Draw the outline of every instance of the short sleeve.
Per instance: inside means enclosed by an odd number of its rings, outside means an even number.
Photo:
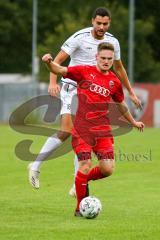
[[[114,60],[120,60],[121,58],[120,45],[118,40],[116,39],[114,47]]]
[[[117,82],[115,90],[112,96],[112,99],[116,102],[117,102],[121,103],[124,99],[124,94],[121,82],[119,82],[121,81]]]
[[[79,42],[77,38],[75,38],[75,34],[73,35],[66,40],[62,46],[61,49],[62,50],[68,54],[69,55],[71,55],[78,47],[79,49]]]
[[[67,75],[63,76],[64,78],[68,78],[73,80],[74,81],[78,82],[82,80],[83,80],[84,66],[71,66],[67,68]]]

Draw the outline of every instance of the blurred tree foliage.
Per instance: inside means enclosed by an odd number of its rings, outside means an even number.
[[[23,1],[19,0],[14,1],[8,0],[1,0],[0,3],[0,73],[24,72],[25,73],[30,71],[31,65],[31,48],[32,26],[32,0]]]
[[[121,47],[121,54],[123,62],[127,70],[128,54],[128,0],[112,0],[108,1],[98,0],[70,0],[66,1],[58,0],[52,0],[48,1],[42,0],[38,0],[38,54],[40,58],[45,52],[50,52],[54,55],[59,51],[62,43],[72,34],[80,29],[91,25],[91,18],[93,10],[99,6],[104,6],[109,8],[112,14],[112,23],[109,31],[119,40]],[[0,73],[9,72],[16,72],[27,73],[31,72],[32,23],[32,0],[0,0],[0,7]],[[135,39],[135,82],[158,82],[160,78],[160,61],[159,57],[160,49],[159,45],[160,37],[160,19],[159,21],[160,4],[159,0],[151,1],[153,0],[136,1]],[[44,66],[40,60],[40,70],[39,77],[40,81],[48,81],[49,75]]]

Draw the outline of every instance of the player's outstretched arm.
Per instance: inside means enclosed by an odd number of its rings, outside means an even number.
[[[132,101],[138,108],[142,108],[141,102],[137,97],[133,90],[133,88],[132,88],[130,83],[125,69],[123,65],[121,60],[114,60],[114,62],[113,67],[115,72],[120,79],[123,83],[127,90],[128,90],[129,96]]]
[[[125,102],[125,101],[122,102],[117,104],[117,106],[119,110],[122,114],[125,119],[129,122],[136,128],[140,131],[143,131],[145,126],[143,122],[136,121],[132,116]]]
[[[51,72],[57,75],[62,75],[62,76],[67,74],[67,67],[64,67],[54,62],[53,63],[53,59],[51,55],[52,54],[46,54],[42,57],[42,61],[45,62],[50,71]]]
[[[52,96],[57,96],[59,94],[60,90],[60,86],[57,82],[57,75],[53,74],[55,73],[50,72],[50,80],[48,88],[48,93]],[[54,63],[55,62],[60,65],[70,56],[67,53],[62,50],[61,50],[54,59]]]

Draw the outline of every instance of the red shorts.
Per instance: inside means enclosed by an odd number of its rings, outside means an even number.
[[[98,160],[107,159],[114,159],[114,142],[113,137],[111,137],[91,139],[91,137],[90,135],[90,139],[84,140],[85,137],[81,138],[79,135],[74,132],[74,134],[72,134],[72,146],[74,150],[77,155],[79,161],[90,159],[91,159],[91,152],[93,151],[97,156]]]

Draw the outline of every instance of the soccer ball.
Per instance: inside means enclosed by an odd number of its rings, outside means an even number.
[[[90,219],[97,217],[102,209],[102,205],[99,199],[95,197],[91,196],[89,196],[83,199],[82,200],[80,204],[80,213],[81,213],[83,217]]]

